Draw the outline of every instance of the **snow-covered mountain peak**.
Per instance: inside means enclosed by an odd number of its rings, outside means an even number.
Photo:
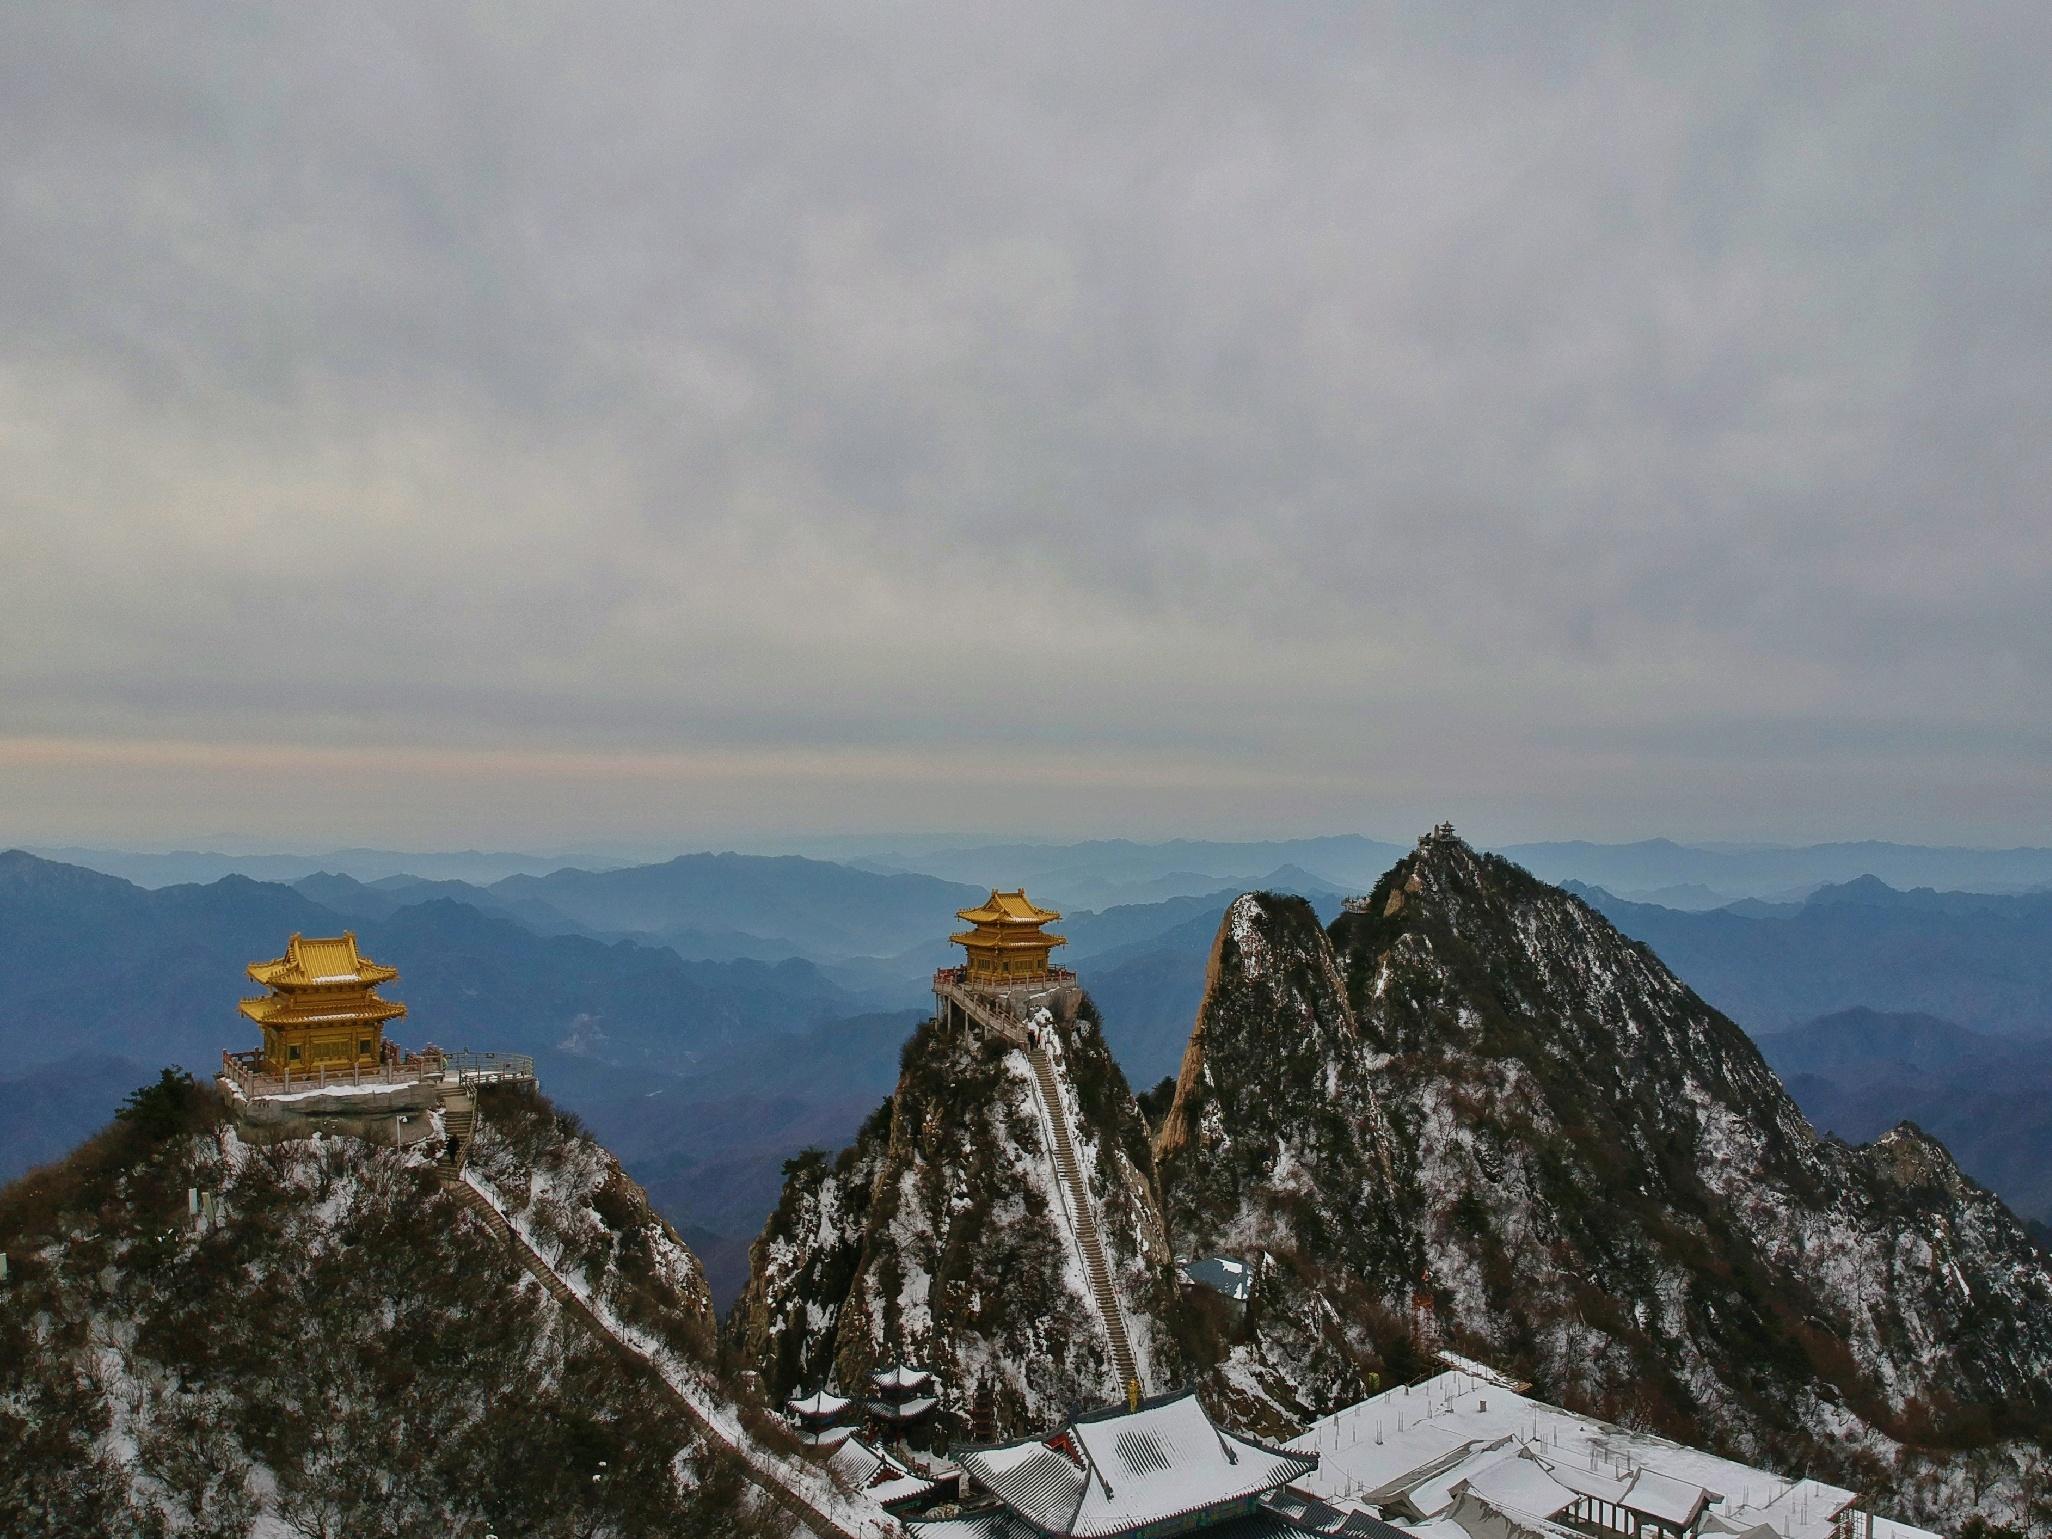
[[[1814,1133],[1744,1033],[1581,901],[1510,863],[1436,831],[1323,935],[1271,899],[1231,915],[1157,1155],[1175,1242],[1186,1253],[1261,1251],[1265,1261],[1236,1375],[1281,1405],[1349,1393],[1372,1374],[1402,1371],[1440,1344],[1506,1364],[1557,1400],[1749,1456],[1800,1446],[1866,1482],[1865,1458],[1905,1461],[1898,1484],[1951,1478],[1912,1449],[1934,1404],[2029,1421],[2052,1410],[2052,1270],[2000,1203],[1963,1177],[1938,1143],[1911,1127],[1857,1150]]]

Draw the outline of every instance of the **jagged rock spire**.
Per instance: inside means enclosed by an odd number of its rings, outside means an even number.
[[[1074,1199],[1039,1108],[1043,1088],[1025,1049],[953,1012],[922,1027],[907,1046],[898,1090],[841,1156],[793,1162],[779,1209],[751,1252],[751,1280],[729,1323],[744,1356],[763,1373],[773,1396],[832,1376],[841,1384],[861,1383],[872,1368],[901,1356],[929,1367],[964,1394],[988,1395],[991,1424],[1008,1433],[1053,1420],[1072,1406],[1119,1402],[1127,1387],[1107,1339],[1095,1281],[1079,1259],[1063,1206]],[[1041,1042],[1063,1062],[1055,1092],[1064,1096],[1073,1172],[1091,1201],[1098,1248],[1140,1372],[1148,1382],[1175,1383],[1186,1373],[1173,1330],[1178,1295],[1143,1120],[1088,1011],[1075,1021],[1037,1023]],[[968,1433],[972,1405],[947,1406],[957,1436]]]
[[[1365,1171],[1385,1167],[1387,1138],[1339,962],[1309,903],[1298,897],[1257,892],[1235,899],[1222,921],[1208,965],[1206,987],[1171,1108],[1156,1139],[1155,1152],[1179,1245],[1188,1237],[1234,1249],[1295,1245],[1310,1215],[1292,1200],[1308,1186],[1313,1169],[1334,1163]],[[1367,1221],[1365,1213],[1339,1216]]]

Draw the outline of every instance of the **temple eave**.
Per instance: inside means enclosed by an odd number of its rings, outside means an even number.
[[[391,1001],[375,1000],[366,1005],[344,1003],[328,1010],[314,1005],[300,1005],[288,998],[273,995],[239,1001],[237,1011],[252,1021],[272,1026],[331,1024],[350,1021],[369,1023],[386,1022],[403,1017],[407,1012],[406,1005]]]
[[[950,935],[950,942],[975,950],[1022,951],[1042,950],[1067,944],[1066,937],[1035,931],[1016,935],[995,935],[988,932],[963,932]]]
[[[355,972],[315,977],[302,976],[296,968],[286,963],[251,963],[246,972],[251,981],[287,992],[360,987],[372,987],[397,980],[398,969],[388,966],[367,964]]]
[[[957,911],[957,917],[967,922],[981,926],[1034,926],[1059,920],[1063,915],[1058,911],[1040,908],[1027,898],[1023,889],[1003,890],[995,889],[983,904]]]

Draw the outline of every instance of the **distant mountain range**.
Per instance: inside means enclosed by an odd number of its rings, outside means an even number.
[[[1799,899],[1815,887],[1871,875],[1894,886],[2015,893],[2052,887],[2052,847],[1988,849],[1862,841],[1809,845],[1693,844],[1657,838],[1621,843],[1575,840],[1496,845],[1494,850],[1547,880],[1589,882],[1624,898],[1680,908],[1717,907],[1740,898]],[[1041,899],[1063,907],[1095,909],[1206,894],[1219,888],[1294,890],[1267,877],[1288,866],[1346,891],[1365,891],[1408,846],[1359,834],[1261,841],[956,842],[834,857],[820,861],[877,873],[918,873],[975,886],[1029,884]],[[189,850],[161,853],[30,846],[31,854],[124,877],[146,887],[212,881],[231,873],[288,883],[324,871],[374,883],[384,878],[448,879],[488,886],[512,875],[544,876],[568,868],[598,873],[645,863],[612,855],[461,851],[432,853],[350,848],[310,854],[239,854]],[[804,853],[820,857],[847,841],[823,841]]]
[[[1983,849],[1862,841],[1801,846],[1735,845],[1687,845],[1663,838],[1620,844],[1573,841],[1509,845],[1496,851],[1550,882],[1580,881],[1658,902],[1663,888],[1682,906],[1695,907],[1703,897],[1728,901],[1741,897],[1783,897],[1821,885],[1847,883],[1867,875],[1899,888],[1928,887],[2018,893],[2052,885],[2052,848]]]
[[[656,936],[728,931],[785,944],[790,953],[815,957],[889,955],[928,939],[952,920],[954,911],[984,898],[990,888],[942,881],[928,875],[879,873],[796,856],[768,857],[726,854],[684,855],[662,863],[607,871],[560,870],[545,876],[515,875],[492,884],[491,893],[502,902],[536,901],[591,929]]]
[[[1758,1037],[1759,1048],[1815,1125],[1853,1142],[1867,1142],[1904,1120],[1910,1121],[1944,1141],[1966,1171],[2001,1194],[2019,1214],[2033,1221],[2041,1241],[2052,1237],[2052,1061],[2041,1046],[1974,1032],[1933,1016],[1855,1008],[1819,1018],[1791,1031]]]
[[[869,870],[918,872],[971,883],[1025,884],[1038,901],[1062,907],[1094,910],[1205,895],[1230,887],[1237,892],[1266,886],[1290,891],[1307,882],[1324,892],[1365,891],[1402,851],[1402,846],[1357,835],[1243,842],[1184,840],[1145,843],[1123,840],[1101,840],[1059,845],[1022,843],[931,849],[882,855],[855,863]]]
[[[142,1066],[183,1065],[205,1076],[218,1066],[220,1050],[254,1043],[254,1029],[235,1012],[247,962],[279,954],[289,934],[356,930],[367,952],[402,968],[394,993],[411,1011],[393,1035],[404,1041],[535,1053],[546,1079],[596,1099],[694,1079],[715,1058],[749,1053],[859,1009],[859,1003],[806,960],[690,962],[664,947],[535,933],[511,913],[439,896],[376,913],[362,890],[329,889],[354,901],[353,911],[332,910],[292,887],[229,876],[208,884],[145,889],[124,880],[17,852],[0,853],[0,1048],[9,1076],[0,1086],[0,1149],[0,1180],[70,1143],[104,1120]]]
[[[77,865],[124,878],[145,887],[211,882],[229,874],[287,883],[318,872],[336,872],[368,883],[391,877],[489,883],[514,874],[542,874],[569,866],[606,870],[629,862],[596,855],[551,855],[505,852],[416,852],[355,848],[312,854],[203,851],[135,852],[92,848],[30,846],[28,852],[56,862]]]
[[[927,1002],[931,968],[949,960],[953,912],[988,889],[796,858],[702,855],[616,872],[567,871],[482,884],[456,879],[309,871],[287,885],[235,875],[157,888],[16,851],[0,855],[0,1091],[0,1181],[61,1152],[104,1121],[123,1094],[168,1062],[210,1074],[222,1049],[254,1041],[234,1009],[248,961],[277,954],[290,934],[356,930],[367,952],[402,968],[393,995],[410,1006],[399,1040],[533,1052],[552,1091],[588,1118],[700,1247],[720,1296],[739,1284],[746,1245],[796,1148],[843,1141],[895,1083],[898,1050]],[[1175,1060],[1201,990],[1204,940],[1234,893],[1226,891],[1068,918],[1073,955],[1121,1015],[1116,1047],[1153,1067]],[[691,956],[693,943],[725,952],[717,961]],[[892,955],[847,957],[853,948],[893,949]]]
[[[745,1038],[796,1031],[850,1009],[849,997],[807,961],[691,963],[664,948],[534,933],[508,915],[439,897],[374,918],[339,914],[290,887],[231,876],[207,885],[146,890],[115,878],[13,852],[0,857],[0,1051],[16,1069],[29,1069],[81,1050],[208,1070],[222,1049],[251,1035],[234,1012],[247,961],[278,954],[289,934],[332,932],[353,924],[370,955],[395,958],[406,984],[399,994],[413,1011],[400,1035],[418,1040],[590,1058],[630,1068],[686,1069],[700,1054]]]
[[[1175,1073],[1203,992],[1206,957],[1228,903],[1249,887],[1306,896],[1327,920],[1393,846],[1349,837],[1262,843],[1011,845],[925,854],[943,870],[912,872],[793,857],[696,854],[638,868],[490,871],[495,856],[432,857],[429,876],[381,870],[368,851],[352,873],[333,857],[266,857],[292,873],[290,886],[236,875],[151,889],[98,871],[13,852],[0,863],[0,1179],[71,1144],[145,1074],[170,1061],[208,1071],[222,1046],[249,1040],[233,1008],[248,960],[276,954],[289,933],[356,929],[369,952],[402,967],[403,1039],[535,1051],[553,1093],[588,1117],[700,1246],[722,1299],[736,1280],[738,1237],[754,1230],[782,1159],[808,1143],[841,1143],[895,1081],[897,1048],[927,1006],[930,970],[952,960],[953,911],[999,883],[1065,908],[1066,952],[1101,1007],[1107,1042],[1136,1089]],[[2052,895],[1897,889],[1864,875],[1805,893],[1701,908],[1709,886],[1670,894],[1696,911],[1624,900],[1597,886],[1569,884],[1716,1005],[1755,1033],[1786,1032],[1848,1007],[1937,1020],[1907,1059],[1899,1032],[1877,1069],[1776,1058],[1801,1104],[1826,1127],[1864,1137],[1906,1115],[1946,1137],[1968,1169],[2035,1217],[2052,1218],[2052,1139],[2041,1138],[2022,1072],[1984,1078],[1919,1057],[1950,1028],[1970,1050],[2052,1028]],[[1826,845],[1807,851],[1708,851],[1726,864],[1698,873],[1729,883],[1736,860],[1764,882],[1810,875],[1853,848],[1934,864],[1986,854]],[[1654,840],[1642,846],[1523,846],[1636,881],[1686,874],[1699,851]],[[1208,880],[1205,890],[1089,908],[1075,892],[1160,892]],[[2034,851],[1988,853],[1996,875],[2026,870]]]
[[[1934,1015],[1976,1030],[2023,1036],[2052,1035],[2052,893],[2009,895],[1895,889],[1866,876],[1817,891],[1797,904],[1746,903],[1693,913],[1621,900],[1601,888],[1566,883],[1628,935],[1647,944],[1712,1004],[1755,1033],[1781,1031],[1848,1006]]]

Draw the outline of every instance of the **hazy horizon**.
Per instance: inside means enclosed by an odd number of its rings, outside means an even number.
[[[84,851],[136,855],[207,854],[226,858],[295,857],[357,852],[402,856],[501,855],[554,859],[581,856],[646,863],[699,854],[800,855],[833,862],[1013,846],[1061,849],[1100,843],[1129,843],[1146,849],[1183,844],[1208,846],[1279,845],[1350,837],[1405,848],[1424,834],[1371,829],[1330,829],[1299,834],[1250,834],[1170,835],[1158,838],[1040,832],[906,831],[870,835],[787,833],[724,841],[716,838],[627,838],[576,843],[543,839],[520,845],[412,845],[378,841],[342,843],[314,840],[288,845],[226,833],[183,839],[90,842],[0,838],[0,850],[15,848],[36,852]],[[1806,841],[1715,839],[1658,833],[1624,841],[1569,834],[1526,837],[1491,837],[1456,823],[1460,837],[1481,849],[1582,845],[1615,850],[1645,844],[1671,844],[1681,849],[1718,853],[1764,852],[1883,845],[1908,850],[1959,850],[1978,853],[2052,853],[2052,844],[1957,844],[1934,841],[1865,839]]]
[[[177,1],[140,10],[17,5],[0,14],[0,794],[9,837],[45,846],[171,840],[231,827],[273,847],[560,848],[991,826],[1146,838],[1420,829],[1445,816],[1493,843],[1548,838],[2044,844],[2052,798],[2052,437],[2052,10],[2020,3],[1633,10],[1475,6],[599,7],[452,11],[392,3],[247,13]]]

